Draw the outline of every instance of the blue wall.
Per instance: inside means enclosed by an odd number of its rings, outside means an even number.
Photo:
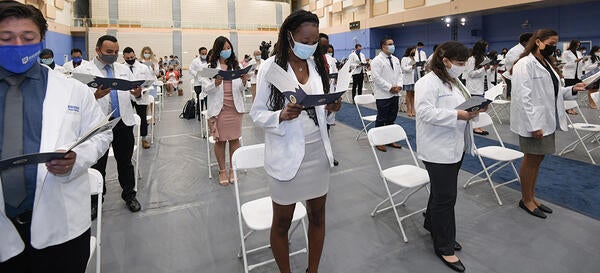
[[[55,64],[63,65],[64,61],[64,55],[67,55],[70,61],[70,50],[73,48],[78,48],[82,50],[84,59],[87,59],[86,49],[85,42],[85,37],[81,36],[82,37],[68,35],[56,32],[48,31],[45,38],[44,43],[44,48],[50,48],[54,53]]]
[[[600,45],[600,31],[598,31],[598,11],[600,11],[600,1],[570,5],[566,5],[548,8],[502,13],[480,16],[465,16],[467,20],[467,26],[459,26],[458,35],[458,41],[470,47],[477,41],[483,39],[489,42],[489,50],[496,50],[500,51],[503,47],[510,48],[518,42],[518,36],[524,32],[532,32],[541,28],[552,28],[559,32],[561,42],[573,39],[586,40],[591,40],[594,45]],[[419,41],[424,42],[426,54],[431,54],[433,45],[442,43],[451,39],[451,30],[440,21],[413,26],[392,28],[378,28],[366,29],[330,35],[330,42],[335,48],[336,58],[341,59],[348,56],[354,45],[352,38],[357,36],[359,41],[368,50],[363,52],[370,57],[374,57],[375,50],[379,47],[379,41],[384,37],[388,36],[393,38],[396,46],[395,56],[401,57],[408,46],[414,45]],[[530,29],[524,29],[520,26],[525,20],[529,21]],[[477,33],[472,33],[474,29]]]

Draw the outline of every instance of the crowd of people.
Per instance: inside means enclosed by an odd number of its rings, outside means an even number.
[[[121,46],[115,36],[105,35],[96,40],[95,55],[89,60],[84,60],[81,49],[71,49],[71,60],[61,67],[55,63],[52,49],[42,49],[42,41],[48,28],[46,20],[37,8],[14,1],[0,2],[0,42],[0,142],[2,159],[29,153],[61,151],[105,117],[120,119],[114,128],[93,137],[63,156],[39,166],[29,165],[2,170],[0,218],[0,272],[84,272],[89,254],[90,224],[97,214],[95,197],[90,197],[86,169],[95,167],[105,178],[109,144],[113,148],[123,200],[131,212],[143,209],[136,197],[134,168],[131,161],[134,147],[134,115],[141,117],[140,136],[147,136],[149,105],[158,92],[155,86],[118,91],[109,86],[90,87],[63,75],[79,73],[102,77],[135,80],[163,81],[168,95],[180,88],[182,65],[177,56],[158,58],[149,46],[143,47],[137,56],[132,47],[122,49],[124,63],[117,62]],[[531,33],[522,34],[514,48],[488,52],[486,41],[479,41],[470,49],[456,41],[441,43],[428,57],[421,42],[405,49],[400,59],[394,55],[398,51],[392,38],[383,38],[378,45],[379,53],[370,60],[359,43],[347,58],[352,79],[352,95],[362,95],[365,71],[370,70],[377,111],[376,127],[394,124],[399,111],[401,93],[406,92],[407,115],[416,119],[417,152],[429,175],[431,188],[423,227],[431,233],[434,253],[450,268],[461,273],[465,267],[455,253],[463,248],[457,241],[454,207],[456,202],[458,174],[465,154],[472,154],[473,133],[485,135],[485,130],[470,127],[470,121],[487,108],[470,111],[454,109],[473,96],[481,96],[494,85],[504,82],[508,85],[506,96],[511,99],[511,130],[519,136],[519,144],[525,155],[520,171],[522,195],[519,206],[531,215],[544,218],[553,210],[535,199],[535,185],[543,156],[555,152],[555,130],[566,130],[566,113],[562,101],[572,99],[586,87],[580,81],[584,71],[593,71],[600,63],[600,47],[593,47],[591,57],[583,57],[579,41],[572,41],[568,50],[561,55],[557,49],[558,33],[547,28]],[[273,220],[270,234],[271,248],[280,272],[290,273],[288,235],[296,202],[306,201],[308,217],[308,273],[318,272],[325,236],[325,211],[331,168],[339,163],[334,158],[328,132],[342,103],[340,99],[332,103],[306,108],[287,98],[269,79],[268,70],[278,65],[308,94],[330,93],[338,89],[334,75],[342,68],[327,35],[319,32],[319,18],[311,12],[298,10],[291,13],[281,25],[271,56],[265,60],[261,51],[256,51],[238,61],[232,42],[224,36],[217,37],[211,48],[201,47],[189,68],[194,90],[205,108],[219,168],[219,183],[224,186],[233,183],[232,166],[226,166],[225,151],[229,144],[229,160],[240,144],[242,115],[246,111],[242,93],[247,88],[252,90],[253,102],[249,113],[255,125],[264,129],[265,162],[273,208]],[[237,70],[249,66],[254,67],[250,72],[232,80],[217,76],[211,78],[203,76],[202,69]],[[398,143],[389,143],[387,147],[402,148]],[[376,146],[379,151],[387,152],[386,146]],[[152,145],[144,138],[144,149]],[[26,89],[31,95],[21,95]]]

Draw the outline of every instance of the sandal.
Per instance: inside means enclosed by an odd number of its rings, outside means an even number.
[[[565,113],[572,115],[577,115],[578,113],[573,109],[569,109],[565,111],[567,112]]]
[[[227,186],[229,183],[229,178],[227,176],[226,170],[219,170],[219,184],[222,186]]]
[[[480,130],[482,129],[478,130],[473,130],[473,133],[485,136],[485,135],[489,135],[489,132],[484,130]]]
[[[229,182],[230,184],[234,184],[235,180],[234,182],[235,178],[234,180],[234,173],[232,169],[230,169],[229,174],[229,178],[230,176]],[[239,179],[238,177],[238,181],[239,183]]]

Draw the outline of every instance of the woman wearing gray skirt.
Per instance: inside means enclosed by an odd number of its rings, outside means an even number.
[[[519,207],[535,217],[546,218],[546,213],[552,213],[551,209],[535,200],[535,187],[540,165],[545,155],[555,153],[555,138],[554,133],[557,129],[567,131],[567,121],[564,106],[564,99],[576,99],[577,92],[585,90],[585,85],[581,83],[568,87],[563,87],[560,83],[560,71],[549,58],[554,53],[559,40],[557,31],[548,29],[540,29],[530,39],[523,53],[513,67],[512,75],[511,120],[511,131],[519,135],[520,148],[525,155],[520,170],[522,198],[519,202]]]
[[[270,237],[272,252],[281,273],[291,273],[288,254],[288,234],[296,202],[306,201],[309,222],[308,235],[308,272],[313,273],[317,272],[322,251],[325,233],[325,204],[330,178],[329,170],[333,165],[333,157],[329,138],[327,132],[326,111],[337,112],[342,102],[308,108],[287,99],[280,91],[290,91],[299,86],[308,94],[321,94],[329,92],[329,79],[322,51],[317,49],[319,39],[318,18],[315,14],[302,10],[297,10],[289,15],[282,24],[272,56],[262,63],[257,79],[257,94],[250,114],[255,124],[265,130],[265,169],[270,178],[269,182],[273,204],[273,219]],[[290,90],[279,90],[269,83],[276,79],[269,78],[274,74],[268,72],[272,66],[278,66],[288,74]]]

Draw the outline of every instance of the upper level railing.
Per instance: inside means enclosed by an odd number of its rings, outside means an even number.
[[[244,30],[267,31],[275,31],[281,26],[277,24],[242,24],[230,25],[226,23],[208,23],[186,22],[184,21],[178,22],[159,20],[119,20],[116,22],[112,22],[108,19],[88,18],[75,18],[73,21],[73,27],[95,27],[118,28],[170,28],[193,29],[224,30]]]

